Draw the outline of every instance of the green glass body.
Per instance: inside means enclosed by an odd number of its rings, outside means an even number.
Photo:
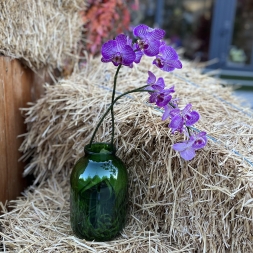
[[[93,143],[95,144],[85,146],[85,156],[80,159],[73,168],[70,181],[71,186],[70,197],[70,212],[71,226],[73,231],[76,236],[82,239],[100,241],[107,241],[116,237],[125,225],[127,211],[128,195],[127,191],[128,177],[126,168],[124,164],[115,154],[115,147],[106,143]]]

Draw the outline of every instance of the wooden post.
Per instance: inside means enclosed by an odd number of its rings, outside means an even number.
[[[17,136],[26,132],[26,127],[24,123],[24,119],[21,115],[19,108],[27,107],[27,103],[32,101],[34,73],[30,69],[26,68],[17,60],[11,60],[8,57],[0,56],[0,201],[4,202],[7,200],[15,199],[23,191],[26,186],[26,179],[23,178],[22,174],[24,170],[24,163],[18,161],[22,155],[18,150],[23,140],[22,138],[17,138]]]

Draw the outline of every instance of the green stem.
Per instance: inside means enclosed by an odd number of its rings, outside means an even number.
[[[141,90],[143,89],[149,86],[150,85],[146,85],[141,87],[140,87],[136,89],[134,89],[130,91],[126,92],[122,94],[117,97],[116,98],[106,111],[98,123],[93,133],[90,141],[89,146],[91,146],[91,145],[98,130],[98,129],[102,123],[104,119],[111,110],[111,109],[116,102],[122,97],[128,94],[136,92],[151,92],[153,91],[145,90]]]
[[[113,108],[115,95],[117,80],[118,74],[120,69],[122,65],[120,64],[118,67],[114,77],[114,83],[112,95],[111,102],[111,116],[112,128],[111,141],[111,145],[113,145],[114,139],[114,113]]]

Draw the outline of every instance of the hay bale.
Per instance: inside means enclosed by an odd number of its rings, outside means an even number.
[[[67,64],[65,62],[70,62],[76,58],[74,54],[77,49],[77,45],[81,37],[81,22],[78,11],[85,9],[84,0],[66,0],[60,1],[56,0],[50,1],[38,0],[34,1],[22,0],[18,1],[12,0],[5,0],[0,3],[1,14],[0,17],[0,54],[14,58],[22,59],[28,67],[37,70],[46,66],[53,68],[60,68]]]
[[[0,233],[3,237],[2,241],[5,249],[12,250],[7,252],[106,252],[110,253],[115,252],[149,252],[155,248],[158,252],[165,253],[172,252],[170,253],[183,252],[177,250],[175,245],[171,245],[167,235],[163,233],[155,233],[150,231],[142,232],[133,228],[130,224],[126,227],[119,238],[110,242],[90,242],[76,238],[73,234],[70,226],[69,207],[69,177],[60,173],[57,177],[53,177],[46,181],[38,187],[32,188],[25,193],[25,198],[20,199],[10,202],[15,209],[10,213],[4,208],[4,213],[1,218],[4,232]],[[189,246],[184,248],[189,250]]]
[[[69,227],[68,178],[74,163],[83,153],[83,146],[88,143],[95,125],[110,101],[110,89],[115,69],[109,64],[102,64],[99,59],[92,60],[81,73],[74,74],[68,79],[62,80],[58,85],[46,87],[46,96],[25,111],[29,130],[21,147],[25,157],[33,157],[24,174],[33,173],[41,185],[30,192],[22,199],[14,202],[15,209],[11,213],[6,212],[0,220],[3,227],[2,235],[4,244],[18,250],[28,248],[38,252],[43,249],[54,250],[58,246],[64,250],[85,250],[89,252],[98,252],[104,250],[108,252],[145,252],[155,250],[159,252],[253,252],[252,201],[253,197],[252,184],[252,172],[253,114],[249,108],[241,108],[237,98],[233,97],[230,88],[221,86],[217,80],[199,73],[190,63],[184,62],[183,70],[170,73],[165,73],[150,65],[150,60],[144,58],[141,64],[131,69],[124,67],[119,76],[118,88],[119,92],[144,85],[147,78],[147,69],[151,70],[157,75],[163,75],[167,85],[175,85],[176,93],[182,99],[181,104],[192,103],[195,109],[199,111],[202,117],[196,128],[207,132],[209,137],[208,145],[190,162],[185,162],[172,150],[171,145],[180,139],[179,135],[172,135],[167,127],[168,122],[161,122],[161,112],[146,103],[148,95],[141,93],[123,99],[115,106],[116,134],[116,143],[119,155],[127,165],[129,172],[130,213],[126,228],[119,239],[109,243],[93,243],[75,239]],[[98,135],[97,140],[110,141],[110,118],[107,117]],[[37,224],[36,229],[26,230],[30,225]]]

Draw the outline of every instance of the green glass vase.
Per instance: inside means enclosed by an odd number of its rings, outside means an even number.
[[[107,241],[116,237],[125,225],[127,209],[128,197],[127,187],[128,183],[128,177],[126,168],[124,164],[115,154],[115,147],[110,144],[104,143],[94,143],[84,147],[85,155],[75,165],[72,171],[70,182],[71,186],[70,197],[70,212],[71,226],[73,231],[76,236],[82,239],[100,241]]]

